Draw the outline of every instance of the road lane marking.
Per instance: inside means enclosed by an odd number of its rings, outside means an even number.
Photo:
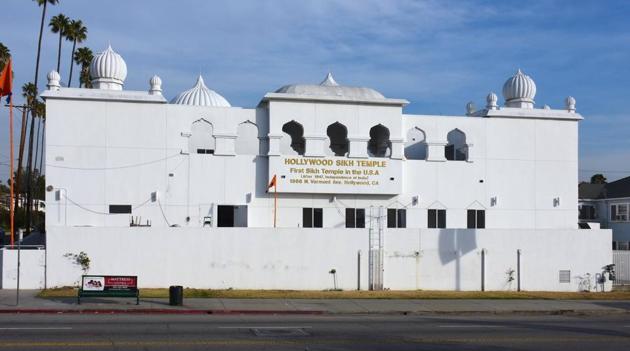
[[[313,328],[310,326],[219,326],[218,329],[308,329]]]
[[[440,325],[437,327],[444,328],[502,328],[505,326],[486,325]]]
[[[0,330],[69,330],[74,329],[71,327],[0,327]]]

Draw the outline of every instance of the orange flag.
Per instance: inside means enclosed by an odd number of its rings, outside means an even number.
[[[12,83],[13,79],[12,74],[12,63],[10,57],[4,68],[0,74],[0,97],[12,94]]]
[[[276,176],[275,174],[272,178],[271,182],[269,183],[268,188],[269,189],[276,186],[277,178],[276,180]]]

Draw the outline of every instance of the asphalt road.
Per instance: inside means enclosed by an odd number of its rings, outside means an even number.
[[[453,349],[474,350],[630,350],[630,314],[583,316],[458,315],[333,315],[294,316],[268,315],[87,315],[0,315],[0,350],[449,350]]]

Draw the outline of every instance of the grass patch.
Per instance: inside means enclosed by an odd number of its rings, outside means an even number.
[[[604,293],[598,292],[521,292],[489,291],[485,292],[475,291],[426,291],[422,290],[404,291],[318,291],[292,290],[231,290],[196,289],[186,288],[184,292],[184,298],[215,298],[256,299],[535,299],[558,300],[630,300],[630,291],[617,291]],[[77,297],[77,288],[63,287],[41,290],[37,297],[48,298]],[[168,288],[152,288],[150,289],[140,289],[140,298],[168,298]]]

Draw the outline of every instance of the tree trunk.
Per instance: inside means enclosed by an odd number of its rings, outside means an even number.
[[[22,173],[23,155],[25,141],[25,137],[27,125],[28,121],[26,117],[26,112],[27,110],[25,106],[22,111],[22,115],[21,128],[19,149],[18,158],[18,162],[17,173],[15,179],[15,189],[17,189],[17,193],[14,202],[14,207],[15,209],[19,208],[19,198],[21,193],[22,195],[20,184],[21,177]]]
[[[45,146],[45,132],[46,128],[45,119],[42,119],[41,124],[42,122],[42,128],[40,154],[40,159],[39,168],[40,175],[44,175],[43,164],[43,160],[45,159],[45,155],[44,150],[45,152],[44,144]]]
[[[73,46],[71,54],[69,78],[67,87],[69,87],[71,86],[71,82],[73,70],[74,61],[73,60],[74,54],[76,47],[76,40],[73,41]]]
[[[43,31],[47,2],[46,1],[43,3],[43,7],[42,14],[40,28],[38,43],[38,44],[35,73],[34,83],[37,91],[38,78],[39,68],[41,49],[41,45],[42,41]]]
[[[40,141],[40,135],[41,119],[39,118],[37,119],[38,123],[37,122],[36,141],[35,150],[34,165],[35,169],[36,169],[38,162],[39,151]]]
[[[61,29],[60,28],[59,35],[58,52],[57,73],[58,72],[60,75],[60,60],[61,56],[62,38],[62,34],[63,30]]]
[[[29,133],[29,144],[27,164],[27,170],[26,174],[27,178],[26,189],[27,193],[26,210],[26,235],[30,234],[31,225],[32,207],[32,185],[33,163],[33,148],[34,126],[35,118],[31,110],[31,123]]]

